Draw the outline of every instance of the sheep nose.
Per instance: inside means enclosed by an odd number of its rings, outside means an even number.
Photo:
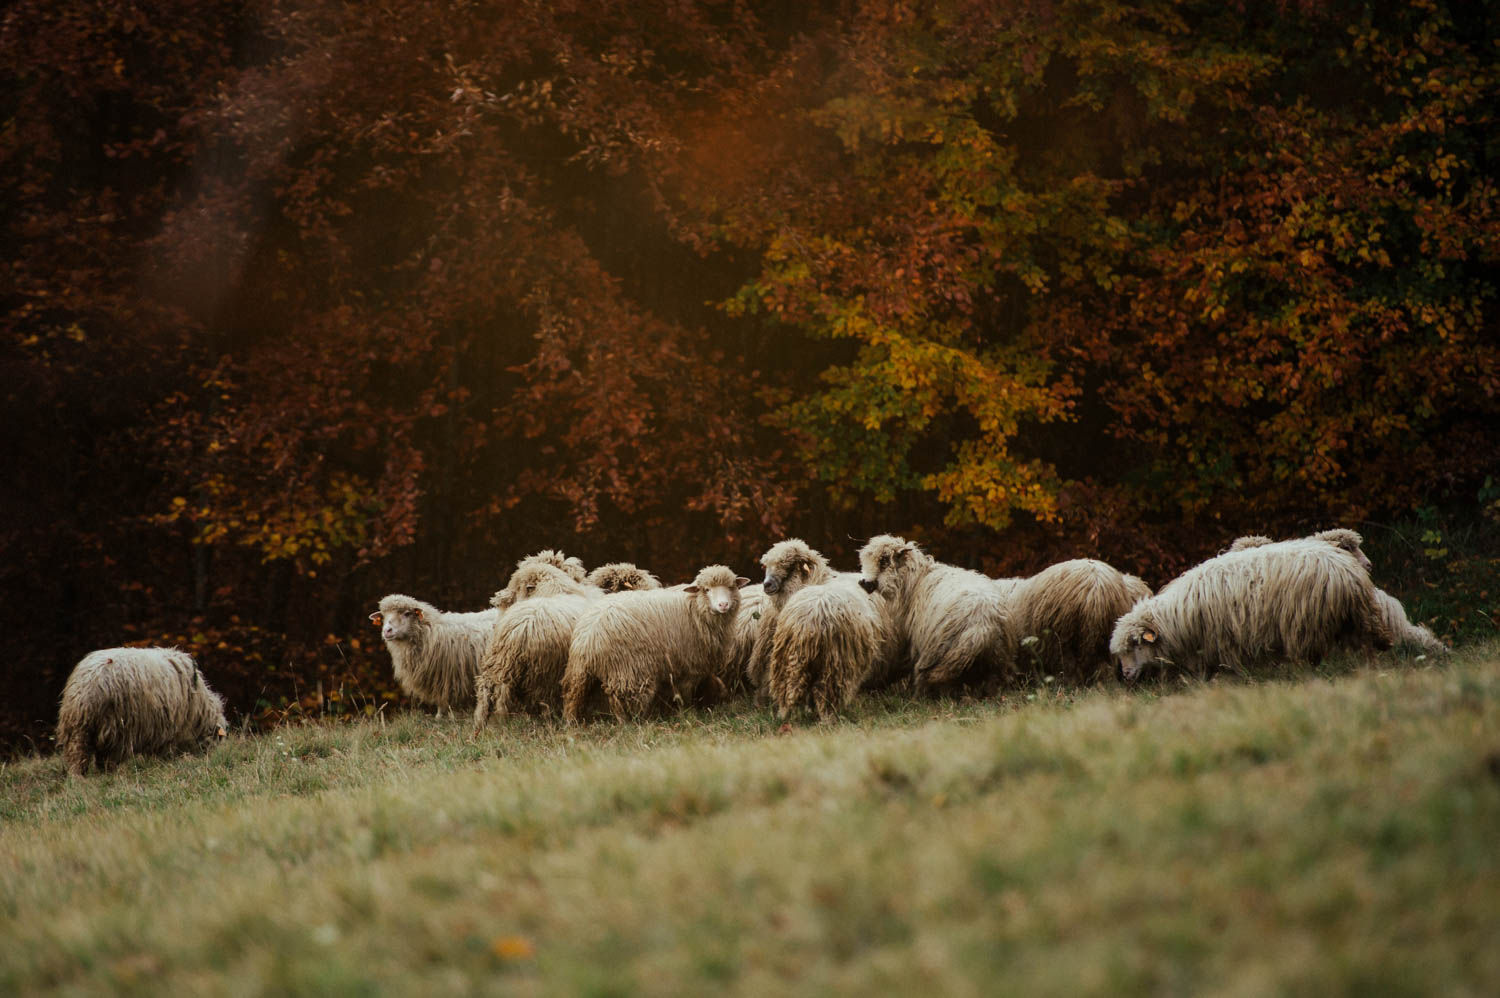
[[[768,575],[763,582],[763,589],[766,594],[774,594],[778,592],[780,588],[780,583],[778,579]]]
[[[878,583],[875,579],[861,578],[859,581],[860,586],[868,593],[874,593],[878,587]]]

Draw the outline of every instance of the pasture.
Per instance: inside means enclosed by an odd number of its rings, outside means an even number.
[[[1314,674],[1066,691],[1045,686],[998,701],[914,702],[899,696],[861,697],[842,723],[780,730],[767,711],[746,704],[649,723],[569,728],[527,719],[497,719],[474,741],[467,721],[416,715],[236,735],[205,757],[132,761],[109,773],[68,781],[58,757],[28,758],[0,766],[0,994],[544,994],[597,995],[737,993],[1149,994],[1497,994],[1500,983],[1500,642],[1470,645],[1437,664],[1393,655],[1341,658]]]

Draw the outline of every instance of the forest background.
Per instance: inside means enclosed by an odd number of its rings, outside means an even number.
[[[1099,556],[1158,585],[1243,532],[1289,535],[1340,523],[1365,532],[1380,581],[1450,640],[1494,630],[1500,595],[1500,350],[1495,293],[1500,219],[1496,5],[1069,1],[773,3],[649,0],[531,3],[19,0],[0,20],[0,421],[7,443],[0,482],[0,749],[45,749],[63,679],[86,650],[133,641],[186,646],[243,719],[372,712],[399,698],[367,614],[381,594],[400,590],[451,609],[479,609],[522,554],[557,546],[589,563],[632,559],[673,583],[714,561],[748,573],[774,540],[800,534],[842,564],[871,533],[903,532],[945,559],[997,574],[1025,574],[1064,557]]]

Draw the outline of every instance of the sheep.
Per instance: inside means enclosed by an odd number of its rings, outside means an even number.
[[[1377,587],[1374,591],[1375,599],[1391,637],[1393,644],[1417,648],[1424,654],[1445,655],[1449,653],[1448,647],[1425,626],[1411,623],[1402,603],[1395,597]]]
[[[1362,549],[1363,538],[1358,532],[1346,528],[1334,528],[1310,535],[1303,539],[1323,541],[1344,550],[1351,554],[1366,572],[1372,571],[1372,564]],[[1274,543],[1272,539],[1263,535],[1250,535],[1237,538],[1224,553],[1229,553]]]
[[[600,589],[606,593],[613,593],[625,590],[651,590],[661,588],[661,583],[653,574],[628,562],[618,562],[599,566],[587,575],[583,581]]]
[[[443,612],[429,603],[401,594],[390,594],[380,599],[379,608],[369,619],[381,628],[381,634],[392,660],[394,675],[401,689],[417,702],[434,705],[440,718],[445,710],[452,718],[457,710],[472,707],[475,697],[475,679],[479,662],[501,610],[496,608],[472,612]]]
[[[938,688],[954,690],[973,684],[988,688],[1014,667],[1015,649],[1003,589],[985,575],[936,561],[916,544],[888,534],[872,538],[860,552],[861,586],[868,592],[878,592],[888,601],[898,635],[905,641],[911,659],[913,684],[919,694]]]
[[[1391,646],[1391,635],[1377,604],[1368,574],[1350,552],[1321,540],[1306,539],[1251,547],[1217,556],[1185,572],[1155,595],[1141,600],[1116,622],[1109,647],[1121,680],[1134,681],[1148,664],[1163,663],[1201,672],[1221,666],[1240,671],[1277,658],[1315,662],[1336,645],[1370,645],[1382,650]]]
[[[84,776],[91,762],[101,768],[135,755],[154,755],[203,750],[226,735],[227,727],[222,698],[207,686],[192,655],[172,647],[120,648],[92,651],[76,664],[63,690],[55,739],[71,775]]]
[[[1076,559],[1058,563],[1027,579],[996,580],[1007,594],[1012,630],[1020,645],[1042,673],[1064,676],[1078,682],[1090,682],[1111,671],[1109,643],[1116,620],[1152,591],[1140,578],[1123,573],[1100,560]]]
[[[749,686],[759,696],[768,693],[768,664],[778,613],[790,597],[805,586],[826,584],[837,576],[823,555],[798,538],[789,538],[775,544],[763,554],[760,560],[766,572],[761,588],[763,594],[749,653],[744,664],[744,673]]]
[[[644,715],[659,688],[691,685],[721,666],[733,630],[742,588],[750,582],[722,564],[703,568],[692,583],[681,589],[624,592],[597,601],[575,624],[563,681],[564,717],[572,724],[583,720],[594,688],[601,688],[617,721]]]
[[[502,715],[530,707],[552,712],[560,709],[560,683],[566,664],[574,623],[594,601],[606,595],[598,586],[577,582],[550,564],[532,563],[519,568],[511,580],[518,583],[517,590],[508,589],[495,595],[510,607],[496,619],[477,671],[473,729],[476,735],[483,729],[492,710]]]
[[[883,597],[864,591],[857,577],[841,573],[824,584],[804,586],[787,599],[777,615],[768,658],[767,688],[779,719],[786,720],[801,705],[811,706],[821,723],[832,723],[872,675],[881,672],[890,652],[890,628]]]

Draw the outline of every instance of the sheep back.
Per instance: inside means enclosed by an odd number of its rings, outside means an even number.
[[[226,734],[227,727],[221,698],[207,686],[192,656],[175,648],[111,648],[91,652],[78,662],[66,682],[61,699],[56,739],[70,774],[83,776],[91,762],[100,766],[115,764],[133,755],[162,755],[176,752],[201,751]]]

